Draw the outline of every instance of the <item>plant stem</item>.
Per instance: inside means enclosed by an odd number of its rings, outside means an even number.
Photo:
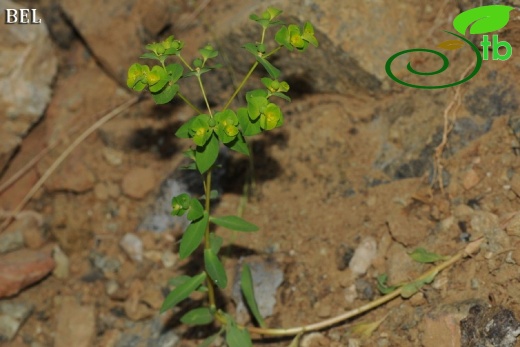
[[[292,336],[303,333],[320,330],[330,327],[348,319],[369,311],[384,304],[401,295],[403,286],[392,292],[377,299],[367,304],[326,320],[316,323],[299,327],[295,327],[286,329],[274,329],[254,327],[247,327],[249,332],[261,335],[276,336]],[[446,261],[432,268],[418,277],[410,283],[416,282],[428,278],[436,276],[439,272],[449,267],[463,258],[477,252],[481,243],[485,240],[483,239],[479,239],[469,244],[463,251],[461,251]]]
[[[178,56],[182,63],[191,71],[193,71],[193,68],[185,61],[183,57],[179,54]]]
[[[200,75],[196,75],[198,80],[201,91],[206,104],[207,109],[211,117],[213,116],[212,113],[204,88],[202,82]]]
[[[211,187],[212,169],[209,169],[207,173],[206,172],[206,177],[204,185],[205,193],[205,211],[210,215],[210,197]],[[215,291],[213,282],[210,277],[206,270],[207,275],[206,284],[208,289],[208,293],[209,305],[211,309],[215,309],[216,307]],[[210,223],[208,223],[205,230],[204,239],[204,249],[211,249],[210,238]]]
[[[226,103],[222,111],[226,110],[230,105],[234,99],[238,94],[252,74],[259,63],[256,61],[252,66],[246,75],[243,79],[238,87]],[[274,54],[284,46],[280,45],[272,51],[262,56],[266,58]]]
[[[283,47],[283,45],[279,45],[279,46],[270,52],[264,55],[263,57],[266,58],[274,54]]]
[[[177,92],[177,96],[178,96],[191,108],[196,112],[199,114],[204,113],[200,110],[192,103],[183,95],[179,92]]]
[[[255,62],[252,66],[235,91],[226,103],[222,111],[226,110],[230,105],[233,100],[243,87],[251,75],[254,71],[257,66],[258,66],[258,62]]]

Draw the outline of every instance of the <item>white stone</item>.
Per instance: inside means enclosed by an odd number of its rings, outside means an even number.
[[[120,246],[131,259],[137,262],[142,262],[143,258],[143,244],[141,239],[136,235],[132,233],[126,233],[121,240],[119,244]]]
[[[352,258],[349,264],[349,267],[354,274],[361,275],[365,274],[372,263],[377,254],[377,243],[374,238],[369,236],[364,238],[356,249]]]

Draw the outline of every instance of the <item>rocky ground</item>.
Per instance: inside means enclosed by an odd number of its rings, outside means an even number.
[[[380,297],[376,277],[387,273],[390,285],[409,281],[433,266],[415,262],[407,254],[419,246],[441,255],[453,255],[478,238],[484,238],[479,252],[454,264],[409,299],[396,299],[357,318],[302,338],[301,346],[514,346],[520,328],[515,316],[520,316],[519,252],[520,220],[520,123],[518,98],[520,11],[513,10],[509,24],[498,35],[513,46],[513,56],[507,61],[485,61],[477,77],[457,88],[422,90],[400,86],[385,75],[384,65],[389,56],[403,49],[434,46],[447,39],[442,31],[452,29],[451,22],[461,11],[480,5],[480,1],[441,1],[417,8],[415,1],[370,3],[365,1],[343,6],[327,1],[240,3],[223,0],[192,2],[43,0],[17,3],[37,8],[48,30],[12,31],[0,40],[3,73],[1,83],[8,88],[0,103],[6,111],[0,127],[0,197],[1,223],[9,219],[14,211],[14,221],[0,232],[0,346],[41,346],[193,347],[216,329],[192,329],[181,324],[178,317],[204,299],[196,296],[174,311],[158,314],[171,277],[199,272],[201,264],[195,259],[178,260],[178,243],[185,223],[169,218],[169,199],[182,191],[200,194],[200,181],[179,168],[183,163],[182,152],[190,143],[173,138],[175,130],[194,114],[179,102],[159,107],[147,98],[138,100],[125,84],[127,67],[142,53],[143,45],[171,34],[186,41],[185,56],[193,57],[199,47],[211,41],[219,50],[222,64],[232,64],[205,79],[213,105],[221,105],[249,66],[239,45],[256,37],[246,17],[270,4],[284,8],[286,21],[312,20],[321,46],[303,55],[288,54],[275,60],[291,87],[292,103],[284,105],[285,127],[253,139],[256,186],[250,199],[244,199],[243,191],[248,164],[246,158],[225,152],[215,183],[222,196],[213,213],[222,215],[239,213],[260,227],[260,232],[237,234],[218,229],[225,241],[223,254],[228,275],[233,279],[243,261],[251,265],[260,297],[260,308],[271,327],[293,327],[333,317]],[[34,193],[21,212],[16,210],[24,198],[80,134],[115,107],[127,102],[121,112],[82,141]],[[432,85],[463,74],[474,60],[470,49],[448,52],[452,66],[447,76],[431,76]],[[221,294],[220,302],[246,324],[249,320],[235,284]],[[415,66],[428,71],[439,67],[435,57],[420,54],[409,56]],[[366,338],[352,334],[353,325],[382,320],[376,331]],[[255,346],[289,346],[290,339],[256,339]],[[201,104],[196,85],[188,83],[182,93]],[[14,181],[9,180],[35,157],[39,160]],[[405,60],[396,63],[396,75],[405,76]],[[11,57],[23,57],[18,66]]]

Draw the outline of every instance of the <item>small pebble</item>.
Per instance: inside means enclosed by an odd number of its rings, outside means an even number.
[[[126,233],[121,240],[119,244],[124,251],[131,259],[137,262],[142,262],[143,258],[143,244],[140,238],[136,235],[132,233]]]
[[[128,196],[135,199],[141,199],[145,197],[148,193],[152,191],[156,184],[155,174],[153,170],[149,168],[133,168],[123,177],[122,186],[123,193]]]
[[[122,164],[123,160],[123,153],[117,150],[110,148],[107,147],[103,148],[102,153],[104,158],[107,162],[108,163],[113,166],[118,166]]]
[[[111,297],[119,290],[119,285],[116,280],[112,279],[111,279],[107,281],[105,285],[105,290],[108,296]]]
[[[162,257],[161,256],[162,263],[165,268],[170,268],[174,266],[176,264],[177,260],[177,255],[173,253],[174,252],[168,250],[168,251],[163,252]]]
[[[56,264],[56,266],[53,271],[53,274],[56,278],[61,279],[65,279],[69,277],[70,269],[70,264],[69,259],[65,253],[63,252],[59,246],[55,246],[53,250],[53,258]]]
[[[374,238],[369,236],[364,238],[354,252],[354,254],[349,264],[349,268],[351,269],[353,273],[360,275],[364,275],[372,263],[377,254],[377,243]]]

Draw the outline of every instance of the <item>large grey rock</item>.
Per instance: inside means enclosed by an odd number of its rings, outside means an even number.
[[[17,24],[3,25],[0,31],[0,88],[2,92],[0,96],[0,138],[0,173],[6,165],[28,131],[41,117],[51,97],[51,85],[57,70],[57,59],[44,21],[40,24],[27,25]],[[1,1],[0,10],[3,14],[7,8],[21,8],[21,6],[10,1]]]
[[[155,36],[168,24],[177,5],[165,0],[142,1],[130,0],[119,0],[113,1],[97,0],[87,1],[63,0],[61,5],[65,13],[71,20],[73,25],[85,41],[97,60],[110,75],[121,83],[126,83],[126,76],[128,67],[137,60],[144,50],[144,45],[155,40]]]
[[[416,5],[410,1],[397,2],[389,0],[370,2],[353,1],[347,2],[301,0],[297,1],[279,0],[268,4],[284,11],[280,19],[287,23],[303,24],[307,20],[315,26],[315,34],[320,44],[318,50],[312,47],[302,54],[297,53],[281,54],[276,57],[275,65],[283,71],[285,78],[289,77],[293,82],[293,88],[300,88],[301,92],[310,91],[345,93],[347,91],[360,88],[366,91],[374,91],[380,88],[382,81],[388,78],[385,71],[385,62],[393,54],[400,50],[407,49],[416,36]],[[267,7],[266,3],[254,1],[236,2],[233,11],[227,10],[215,28],[215,34],[218,38],[219,45],[228,57],[232,57],[234,69],[246,70],[251,64],[251,56],[241,48],[242,43],[259,41],[260,27],[249,20],[248,16],[252,13],[261,14]]]
[[[33,311],[33,305],[20,302],[5,301],[1,301],[0,304],[0,342],[5,341],[9,341],[13,339],[21,326]]]

